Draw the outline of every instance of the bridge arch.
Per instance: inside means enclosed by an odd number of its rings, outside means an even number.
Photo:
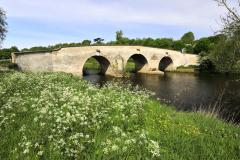
[[[172,71],[173,69],[173,61],[171,57],[169,56],[165,56],[160,60],[159,65],[159,70],[162,71]]]
[[[135,72],[137,72],[141,70],[144,70],[148,71],[149,70],[149,66],[147,58],[143,55],[141,54],[134,54],[130,55],[127,59],[127,60],[124,65],[124,67],[126,67],[127,61],[131,58],[132,58],[135,64]]]
[[[99,74],[107,75],[111,75],[112,65],[110,60],[108,60],[110,59],[102,55],[93,54],[84,59],[82,64],[81,66],[82,74],[83,72],[83,67],[87,60],[92,57],[96,59],[99,62],[100,66],[100,72]]]

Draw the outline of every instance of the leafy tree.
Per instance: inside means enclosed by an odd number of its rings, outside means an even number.
[[[144,40],[142,45],[147,46],[153,46],[154,40],[155,39],[153,39],[149,37],[150,38],[148,38]]]
[[[154,43],[154,47],[163,48],[165,48],[170,49],[172,44],[172,38],[161,38],[163,39],[158,38],[156,39],[155,39]]]
[[[214,45],[213,49],[210,51],[210,55],[207,57],[213,61],[218,71],[224,74],[228,74],[237,67],[236,65],[240,58],[240,53],[239,48],[235,47],[239,44],[239,41],[236,41],[234,37],[229,39],[228,38],[224,38],[220,40],[218,44]]]
[[[10,49],[11,52],[19,52],[18,48],[16,46],[12,46]]]
[[[173,41],[173,42],[172,46],[173,50],[181,51],[185,46],[185,45],[182,40],[176,40],[178,41]]]
[[[135,41],[135,39],[130,39],[132,40],[128,40],[128,44],[131,45],[133,45]]]
[[[121,40],[120,42],[119,40],[120,44],[122,44],[129,45],[128,40],[129,42],[129,38],[125,37],[124,36]]]
[[[194,53],[194,47],[191,45],[186,45],[185,49],[186,47],[186,53]]]
[[[226,38],[226,35],[224,34],[219,34],[217,35],[208,37],[208,38],[211,44],[212,43],[217,44],[221,39],[222,38]]]
[[[215,70],[215,66],[212,60],[209,59],[207,55],[209,54],[203,51],[200,53],[199,52],[198,59],[199,57],[198,63],[200,63],[199,68],[200,71],[203,72],[207,71],[208,72],[214,72]]]
[[[194,34],[192,34],[194,33],[190,31],[190,32],[185,33],[181,38],[182,41],[186,44],[192,44],[195,38]]]
[[[210,40],[207,38],[200,38],[198,42],[194,48],[194,53],[197,54],[198,54],[203,51],[205,52],[209,52],[208,51],[210,44]]]
[[[122,38],[123,34],[122,30],[119,31],[115,32],[116,34],[116,41],[121,41],[121,40],[123,37]]]
[[[226,13],[226,18],[221,16],[221,20],[223,24],[221,25],[223,29],[215,31],[214,34],[219,33],[226,35],[228,37],[221,38],[220,42],[216,45],[215,49],[211,50],[211,52],[209,56],[216,65],[216,67],[220,72],[229,74],[228,73],[235,67],[236,67],[240,68],[240,64],[238,63],[240,56],[240,45],[239,38],[238,38],[240,34],[240,17],[237,12],[237,11],[234,7],[230,7],[226,4],[226,0],[215,0],[218,4],[218,6],[224,6],[228,11],[227,15]],[[238,1],[238,2],[240,6],[240,2]]]
[[[94,42],[98,43],[96,44],[101,44],[102,40],[103,42],[104,40],[105,39],[98,38],[94,39]]]
[[[0,52],[0,58],[3,59],[7,59],[11,58],[11,50],[9,49],[3,48],[5,49],[1,49]]]
[[[136,38],[135,42],[134,40],[134,45],[142,45],[143,41],[142,39],[138,38]]]
[[[7,17],[6,19],[6,10],[5,12],[1,6],[0,9],[0,49],[2,46],[1,45],[3,41],[4,41],[6,37],[6,33],[8,32],[7,28],[8,24],[6,21]]]
[[[21,52],[25,52],[28,51],[28,48],[25,48],[21,49]]]
[[[91,43],[91,41],[89,40],[84,40],[82,43],[82,45],[90,45]]]
[[[108,45],[115,45],[117,43],[115,41],[111,41],[106,43]]]

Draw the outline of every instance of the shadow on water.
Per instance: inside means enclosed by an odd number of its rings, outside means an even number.
[[[240,80],[237,81],[240,77],[239,75],[235,75],[227,76],[210,74],[188,73],[181,73],[165,72],[165,75],[151,75],[147,74],[131,73],[131,77],[127,78],[118,78],[125,82],[129,80],[135,85],[139,85],[151,91],[156,93],[155,98],[159,98],[162,103],[166,103],[169,105],[173,105],[177,110],[190,111],[196,111],[201,108],[210,111],[216,110],[216,108],[220,108],[220,111],[224,112],[222,116],[225,120],[230,121],[234,118],[234,123],[240,122],[240,115],[236,116],[240,111]],[[97,75],[98,71],[95,69],[87,69],[88,75],[84,76],[84,79],[93,83],[94,84],[99,84],[101,88],[106,81],[112,81],[117,78],[109,76]],[[234,114],[234,117],[230,117],[228,116]]]

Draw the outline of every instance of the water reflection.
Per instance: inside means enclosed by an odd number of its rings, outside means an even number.
[[[200,107],[205,108],[209,107],[210,104],[214,104],[216,100],[216,96],[214,99],[214,96],[225,83],[228,82],[229,84],[226,91],[235,91],[240,90],[240,82],[235,81],[240,78],[240,76],[226,76],[206,74],[192,73],[179,73],[167,72],[163,75],[153,75],[145,74],[131,73],[131,77],[127,78],[117,78],[126,81],[130,80],[135,85],[139,85],[147,89],[156,93],[155,97],[163,100],[164,99],[170,101],[169,105],[173,105],[179,110],[184,110],[184,111],[196,109]],[[107,81],[111,81],[115,78],[110,76],[97,75],[97,69],[87,69],[88,75],[84,76],[84,79],[90,81],[95,84],[99,84],[101,86]],[[229,100],[229,104],[226,104],[224,108],[229,107],[231,112],[240,112],[239,92],[236,93],[234,93],[235,97],[238,93],[238,97],[233,100]],[[222,100],[226,100],[228,98],[233,98],[233,94],[226,93]],[[240,120],[240,116],[238,116],[235,122]],[[227,117],[227,113],[223,116]],[[186,85],[186,90],[184,89]]]

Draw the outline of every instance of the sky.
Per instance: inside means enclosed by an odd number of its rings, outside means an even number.
[[[8,27],[7,37],[3,42],[2,48],[9,48],[13,46],[17,46],[19,50],[25,48],[29,48],[37,46],[43,46],[54,45],[60,43],[77,43],[86,40],[91,40],[93,44],[95,38],[102,38],[104,43],[116,40],[116,32],[122,30],[123,36],[132,39],[141,38],[173,38],[173,40],[179,40],[186,33],[190,31],[194,33],[196,40],[205,37],[214,36],[213,31],[221,29],[217,22],[221,24],[220,15],[224,16],[228,9],[222,6],[218,6],[217,2],[210,0],[0,0],[0,5],[6,12]],[[227,4],[231,7],[239,8],[237,0],[227,0]]]

